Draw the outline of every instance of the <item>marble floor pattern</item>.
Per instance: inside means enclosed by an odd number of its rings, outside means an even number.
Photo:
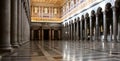
[[[95,41],[90,41],[92,42],[88,41],[61,41],[55,40],[57,41],[49,41],[51,42],[45,41],[47,42],[41,41],[33,41],[29,42],[17,49],[14,49],[14,52],[12,52],[3,56],[0,56],[0,61],[120,61],[120,43],[113,42],[109,42]]]

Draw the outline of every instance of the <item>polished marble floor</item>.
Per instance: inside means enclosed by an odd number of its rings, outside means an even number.
[[[91,41],[59,41],[55,40],[57,41],[51,41],[47,42],[49,41],[43,42],[45,41],[32,41],[18,48],[19,49],[14,49],[14,52],[12,52],[3,56],[0,56],[0,61],[120,61],[120,43],[113,42],[109,42],[93,41],[89,42]]]

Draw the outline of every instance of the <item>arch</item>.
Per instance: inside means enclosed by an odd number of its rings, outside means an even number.
[[[92,33],[91,31],[91,36],[95,36],[95,32],[96,20],[96,14],[94,10],[92,10],[91,13],[91,29]],[[92,40],[92,39],[91,38],[91,40]]]
[[[74,23],[78,22],[77,21],[76,17],[74,20]]]
[[[84,40],[85,38],[85,34],[83,33],[85,33],[84,29],[85,31],[84,24],[85,21],[84,20],[84,15],[82,15],[81,18],[81,40]]]
[[[81,18],[77,17],[77,21],[80,21],[80,19]]]
[[[103,15],[102,8],[100,6],[97,10],[98,19],[99,27],[100,35],[103,35],[103,28],[104,30],[103,25]]]
[[[78,39],[79,41],[81,36],[80,27],[80,18],[78,16],[77,18],[78,22],[77,20],[78,24],[77,23],[78,27],[78,34],[77,37],[78,35]]]
[[[85,36],[87,40],[91,40],[89,39],[90,33],[90,23],[89,14],[87,12],[85,15],[85,22],[86,20],[85,24],[86,22],[85,26],[85,30],[86,36]]]
[[[89,15],[90,14],[86,13],[85,18],[87,22],[87,26],[89,29],[89,24],[90,26],[89,22],[90,23]]]
[[[84,19],[84,15],[82,15],[81,18],[82,21]]]
[[[86,12],[85,17],[88,18],[89,16],[88,12],[87,14]]]
[[[113,30],[113,12],[111,3],[107,3],[105,6],[105,10],[106,20],[106,29],[107,27],[106,32],[107,30],[107,37],[108,35],[107,39],[108,38],[107,40],[111,41],[109,40],[113,40],[110,38],[112,38]]]

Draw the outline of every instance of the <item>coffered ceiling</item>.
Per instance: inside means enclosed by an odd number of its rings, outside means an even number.
[[[65,4],[63,3],[67,0],[31,0],[32,3],[36,3],[43,4],[49,4],[60,5]]]

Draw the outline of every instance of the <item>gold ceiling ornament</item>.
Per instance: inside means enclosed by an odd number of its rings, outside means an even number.
[[[31,17],[32,20],[30,21],[35,22],[61,22],[61,19],[59,18],[45,18],[35,17]]]
[[[61,5],[67,0],[31,0],[31,3],[37,3],[48,4]]]

